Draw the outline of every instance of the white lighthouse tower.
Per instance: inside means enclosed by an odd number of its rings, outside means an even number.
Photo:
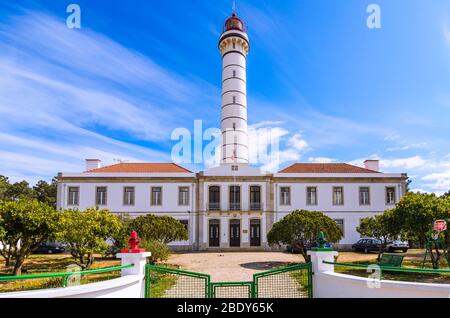
[[[249,163],[247,119],[246,74],[246,60],[250,45],[245,26],[242,20],[238,18],[233,10],[232,16],[225,21],[223,32],[219,41],[219,48],[223,60],[222,83],[222,94],[221,129],[222,135],[221,164],[238,163]]]

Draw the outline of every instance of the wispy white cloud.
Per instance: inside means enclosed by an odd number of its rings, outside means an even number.
[[[66,27],[64,21],[45,14],[25,11],[23,15],[12,16],[0,23],[0,117],[5,118],[0,129],[0,173],[16,178],[35,180],[39,177],[48,179],[59,171],[80,171],[84,169],[83,159],[87,157],[97,157],[110,164],[117,158],[133,161],[159,161],[170,160],[170,152],[164,150],[164,143],[169,144],[171,130],[194,116],[194,110],[208,104],[218,89],[212,85],[190,75],[181,76],[160,66],[148,57],[127,48],[103,35],[88,29],[72,30]],[[138,145],[138,141],[158,145],[157,150]],[[198,101],[193,107],[185,107],[188,101],[191,105],[193,100]],[[118,139],[133,140],[133,144]]]
[[[414,191],[433,193],[440,195],[449,190],[450,190],[450,155],[439,157],[432,155],[425,157],[417,155],[415,156],[400,158],[386,158],[377,154],[373,154],[365,158],[361,158],[350,161],[349,163],[359,166],[363,166],[363,161],[366,159],[376,159],[380,160],[380,168],[382,172],[401,173],[407,173],[409,177],[413,182]]]
[[[443,31],[444,39],[450,50],[450,28],[446,22],[444,23],[443,24],[443,28],[442,26]]]
[[[421,149],[423,148],[428,144],[424,142],[420,142],[422,143],[417,143],[407,144],[402,146],[392,147],[387,148],[386,151],[390,152],[397,151],[401,151],[415,149]]]

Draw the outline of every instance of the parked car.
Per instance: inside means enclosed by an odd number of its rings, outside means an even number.
[[[295,254],[299,254],[301,253],[301,249],[290,245],[287,245],[286,250],[287,252]]]
[[[64,246],[60,244],[54,243],[43,243],[43,244],[36,246],[38,247],[34,250],[33,251],[34,254],[46,254],[63,253],[65,250]]]
[[[370,239],[361,239],[356,243],[352,245],[352,249],[354,252],[361,251],[365,253],[368,253],[372,251],[377,251],[380,249],[381,241],[376,239],[372,239],[368,238]]]
[[[403,252],[407,252],[409,248],[409,243],[405,241],[397,240],[389,242],[388,243],[385,248],[385,250],[389,252],[393,252],[399,250]]]

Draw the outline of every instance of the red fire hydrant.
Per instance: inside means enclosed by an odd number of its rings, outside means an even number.
[[[145,252],[145,249],[141,248],[138,247],[138,243],[140,242],[138,235],[139,234],[135,231],[132,231],[129,238],[128,242],[130,246],[130,248],[121,250],[121,253],[138,253]]]

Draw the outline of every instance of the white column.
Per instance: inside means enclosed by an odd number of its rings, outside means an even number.
[[[242,216],[241,221],[241,234],[242,232],[241,244],[246,246],[250,244],[250,221],[249,216]],[[244,230],[246,230],[246,233],[244,233]]]
[[[268,212],[263,212],[261,220],[261,232],[260,234],[261,238],[261,242],[262,246],[266,245],[267,241],[267,230],[266,232],[267,221],[266,219],[268,214],[266,213]]]
[[[119,253],[115,256],[121,260],[121,265],[125,265],[134,264],[134,266],[129,268],[122,269],[121,276],[136,275],[145,275],[145,266],[147,262],[147,258],[151,256],[151,252],[143,252],[139,253]]]
[[[229,247],[229,219],[224,217],[220,218],[220,244],[221,248],[223,246]]]
[[[334,265],[330,264],[324,264],[323,261],[334,262],[334,257],[338,255],[338,252],[334,251],[308,251],[306,255],[309,255],[311,259],[313,275],[312,274],[313,286],[313,292],[314,298],[320,298],[322,294],[322,289],[327,287],[320,284],[321,277],[321,273],[326,272],[334,272]]]

